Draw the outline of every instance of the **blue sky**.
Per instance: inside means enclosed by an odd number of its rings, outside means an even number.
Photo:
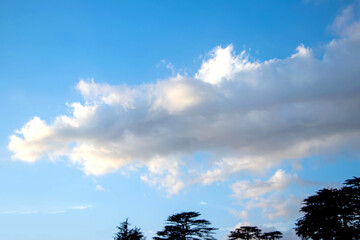
[[[360,117],[359,113],[360,69],[360,10],[358,1],[308,0],[304,1],[117,1],[0,1],[0,188],[0,238],[10,240],[24,238],[30,240],[55,239],[111,239],[119,223],[129,217],[129,222],[141,228],[149,239],[161,229],[167,216],[182,211],[198,211],[217,228],[217,239],[222,239],[236,226],[247,224],[283,231],[287,239],[297,239],[292,231],[302,199],[323,187],[338,186],[346,179],[359,175]]]

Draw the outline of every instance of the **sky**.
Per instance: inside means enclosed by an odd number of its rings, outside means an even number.
[[[122,0],[96,1],[0,1],[0,226],[0,239],[55,240],[85,240],[112,239],[118,225],[128,217],[132,226],[139,226],[149,240],[161,230],[167,217],[183,211],[197,211],[219,229],[216,233],[217,239],[226,239],[228,232],[238,226],[255,225],[266,231],[281,230],[285,239],[298,239],[293,230],[303,199],[324,187],[340,187],[345,180],[360,175],[360,117],[360,2],[343,0],[262,1],[258,0],[224,1],[209,0],[139,1]]]

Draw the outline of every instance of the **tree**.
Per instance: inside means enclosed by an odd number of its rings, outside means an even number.
[[[259,235],[260,237],[261,230],[259,229],[255,226],[242,226],[230,232],[229,236],[228,236],[230,240],[234,240],[241,239],[245,240],[258,239]]]
[[[281,239],[282,237],[282,233],[279,231],[272,231],[274,232],[269,232],[265,233],[260,236],[260,239],[267,240],[272,240]]]
[[[360,203],[360,178],[355,177],[345,181],[345,185],[342,189],[327,188],[319,190],[316,194],[307,198],[303,202],[303,206],[300,211],[305,215],[297,220],[295,231],[302,239],[311,239],[315,240],[326,239],[333,240],[338,239],[345,240],[360,239],[360,217],[359,205]]]
[[[157,236],[152,239],[157,240],[189,240],[191,239],[198,240],[202,239],[207,240],[211,240],[216,239],[212,235],[214,234],[214,230],[217,230],[217,228],[209,227],[210,223],[209,221],[202,219],[197,219],[201,214],[197,212],[183,212],[181,213],[175,214],[168,217],[164,230],[157,232]]]
[[[115,235],[114,238],[114,240],[145,240],[145,238],[143,234],[140,230],[141,229],[136,227],[132,229],[129,228],[130,224],[128,223],[128,219],[127,219],[123,222],[119,224],[121,225],[117,227],[118,231]]]
[[[347,215],[349,216],[349,220],[348,223],[350,227],[353,231],[355,236],[359,239],[360,239],[360,178],[354,177],[353,179],[349,179],[345,181],[345,187],[343,187],[343,191],[345,196],[348,201]]]
[[[258,227],[254,226],[243,226],[238,228],[237,228],[233,231],[231,231],[228,237],[229,240],[254,240],[252,239],[261,240],[274,240],[282,238],[282,233],[278,231],[269,232],[263,233],[261,233],[261,231]]]

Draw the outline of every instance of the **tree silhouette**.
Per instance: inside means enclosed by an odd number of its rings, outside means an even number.
[[[229,233],[228,238],[230,240],[251,240],[255,239],[262,240],[274,240],[282,238],[282,233],[278,231],[269,232],[263,233],[261,233],[261,231],[258,227],[254,226],[243,226],[238,228],[237,227],[234,231],[230,231],[230,235]]]
[[[303,206],[300,211],[305,215],[297,220],[295,229],[298,236],[299,236],[303,239],[311,239],[315,240],[326,239],[340,239],[345,240],[360,239],[360,231],[359,227],[360,219],[359,202],[360,204],[360,178],[353,177],[355,178],[347,180],[346,179],[344,188],[338,189],[321,189],[314,195],[307,198],[303,201]]]
[[[255,226],[243,226],[238,228],[233,231],[231,231],[228,237],[231,240],[235,240],[240,239],[247,240],[256,239],[260,236],[261,230],[259,229]]]
[[[119,224],[121,225],[117,227],[118,231],[115,235],[114,238],[114,240],[145,240],[145,238],[143,234],[140,230],[141,229],[136,227],[132,229],[129,228],[130,224],[128,223],[128,219],[127,219],[123,222]]]
[[[272,231],[274,232],[269,232],[265,233],[260,236],[260,239],[267,240],[272,240],[281,239],[282,237],[282,233],[279,231]]]
[[[214,234],[213,230],[217,230],[217,228],[209,227],[210,223],[209,221],[202,219],[197,219],[201,214],[197,212],[183,212],[181,213],[175,214],[168,217],[164,230],[157,232],[157,236],[152,239],[157,240],[189,240],[191,239],[198,240],[202,239],[207,240],[211,240],[216,239],[212,235]]]
[[[360,178],[354,177],[353,179],[349,179],[345,181],[345,187],[343,187],[343,195],[345,195],[345,198],[348,199],[346,213],[347,217],[348,215],[347,223],[352,232],[354,237],[357,237],[357,239],[360,239]]]

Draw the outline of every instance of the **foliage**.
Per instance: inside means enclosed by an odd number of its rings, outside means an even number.
[[[229,240],[251,240],[255,239],[260,240],[274,240],[282,238],[282,233],[278,231],[269,232],[263,233],[261,233],[261,231],[258,227],[254,226],[242,226],[230,232],[229,237],[228,235]]]
[[[260,239],[267,240],[272,240],[281,239],[282,237],[282,233],[279,231],[272,231],[274,232],[269,232],[265,233],[260,236]]]
[[[360,239],[360,178],[355,177],[345,181],[345,186],[340,189],[327,188],[319,190],[316,194],[307,198],[303,202],[303,206],[300,211],[305,215],[297,220],[295,229],[298,236],[299,236],[303,239],[311,239],[315,240],[326,239],[340,239],[345,240]]]
[[[229,237],[230,240],[244,239],[245,240],[256,239],[259,235],[261,231],[261,230],[256,227],[248,226],[243,226],[239,228],[238,228],[233,231],[230,232]]]
[[[213,230],[217,230],[217,228],[209,227],[210,223],[209,221],[202,219],[197,219],[201,214],[197,212],[183,212],[181,213],[175,214],[168,217],[164,230],[156,232],[158,236],[154,237],[154,240],[189,240],[191,239],[198,240],[202,239],[207,240],[213,240],[214,238],[212,235],[214,234]]]
[[[128,223],[128,219],[125,219],[127,220],[119,224],[121,225],[117,227],[118,231],[115,235],[114,238],[114,240],[145,240],[145,238],[143,234],[140,230],[141,229],[136,227],[132,229],[129,228],[130,224]]]

